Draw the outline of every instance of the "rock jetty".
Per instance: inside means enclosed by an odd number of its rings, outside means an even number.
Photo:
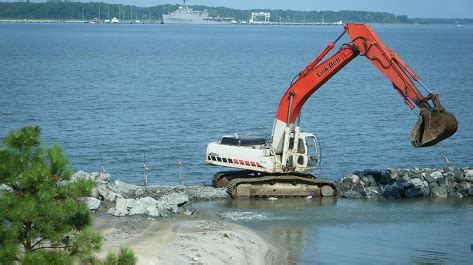
[[[352,199],[371,198],[377,198],[381,197],[394,199],[428,197],[461,199],[466,197],[473,196],[473,168],[454,168],[450,167],[442,169],[417,168],[411,169],[401,169],[393,168],[382,170],[367,170],[356,172],[343,177],[336,182],[339,197]],[[87,173],[79,170],[70,181],[77,181],[80,177],[94,180],[97,184],[93,191],[92,197],[81,198],[90,210],[96,211],[104,201],[111,206],[107,212],[115,216],[146,215],[154,217],[180,213],[187,214],[194,213],[186,208],[188,201],[222,199],[229,198],[224,188],[217,188],[201,185],[184,185],[168,186],[164,185],[148,186],[140,186],[127,183],[117,180],[113,182],[109,173]],[[6,186],[1,190],[8,190]]]
[[[82,200],[91,211],[96,211],[104,201],[115,205],[108,209],[108,213],[117,216],[140,215],[146,215],[154,217],[180,213],[187,214],[192,214],[193,212],[186,209],[186,204],[191,200],[211,200],[229,198],[224,188],[218,189],[213,187],[201,185],[186,185],[168,186],[164,185],[154,186],[140,186],[127,183],[117,180],[113,182],[109,173],[90,173],[79,171],[73,175],[70,181],[74,182],[81,178],[94,180],[97,184],[92,193],[92,197],[82,198]]]
[[[473,196],[473,169],[469,168],[457,168],[449,167],[442,169],[417,168],[411,169],[402,169],[392,168],[384,170],[367,170],[354,173],[343,177],[337,184],[340,196],[346,198],[364,198],[381,197],[398,199],[403,198],[433,197],[442,198],[461,198]]]

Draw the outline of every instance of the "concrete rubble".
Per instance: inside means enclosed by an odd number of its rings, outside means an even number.
[[[461,198],[473,196],[473,169],[469,168],[459,168],[449,167],[442,169],[417,168],[411,169],[402,169],[392,168],[384,170],[368,170],[357,172],[343,177],[337,184],[341,197],[350,198],[368,198],[381,197],[398,199],[403,198],[436,197],[434,198]]]

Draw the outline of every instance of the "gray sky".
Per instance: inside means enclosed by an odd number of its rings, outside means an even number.
[[[409,17],[462,18],[473,18],[473,0],[188,0],[188,4],[193,5],[222,6],[233,8],[244,9],[262,8],[277,9],[308,10],[352,10],[375,11],[382,11],[392,13],[399,15],[408,15]],[[156,5],[166,3],[181,3],[181,0],[100,0],[104,2],[131,3],[142,6]]]

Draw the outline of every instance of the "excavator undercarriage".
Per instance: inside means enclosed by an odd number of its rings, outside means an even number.
[[[224,171],[216,173],[212,180],[213,187],[221,188],[226,187],[229,195],[233,198],[247,198],[270,197],[305,197],[309,196],[318,197],[327,197],[336,196],[336,187],[334,182],[326,179],[320,179],[310,174],[297,173],[285,174],[277,174],[263,173],[246,170],[240,171]]]

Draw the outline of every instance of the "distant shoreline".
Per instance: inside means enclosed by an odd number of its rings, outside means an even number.
[[[129,22],[130,21],[115,23],[92,23],[86,20],[79,20],[57,19],[0,19],[0,24],[106,24],[104,25],[110,24],[125,25],[136,24],[140,24],[155,25],[164,24],[160,21],[155,21],[147,22],[149,21]],[[268,26],[331,26],[344,26],[345,22],[341,24],[333,23],[307,23],[275,22],[270,23],[262,24],[239,24],[237,25],[249,26],[247,25]],[[381,23],[373,22],[372,24],[386,24],[409,25],[456,25],[451,23]],[[216,24],[212,24],[198,24],[201,25],[233,25],[228,23]],[[459,26],[463,24],[461,24],[455,24]]]
[[[133,5],[113,4],[93,2],[82,3],[78,2],[45,2],[39,3],[17,2],[0,2],[0,19],[18,22],[25,19],[39,23],[74,23],[68,21],[76,21],[109,20],[113,18],[126,22],[135,21],[160,23],[165,15],[171,13],[180,8],[180,4],[165,4],[147,7],[142,7]],[[222,7],[217,7],[197,5],[190,6],[195,11],[206,11],[210,17],[219,18],[232,18],[238,22],[250,22],[252,12],[271,14],[267,21],[271,24],[290,24],[299,25],[323,23],[334,23],[338,21],[361,23],[402,24],[473,24],[473,18],[410,18],[406,15],[400,15],[384,12],[349,10],[330,11],[316,10],[311,11],[268,9],[255,9],[245,10]],[[51,22],[42,22],[46,20]]]

